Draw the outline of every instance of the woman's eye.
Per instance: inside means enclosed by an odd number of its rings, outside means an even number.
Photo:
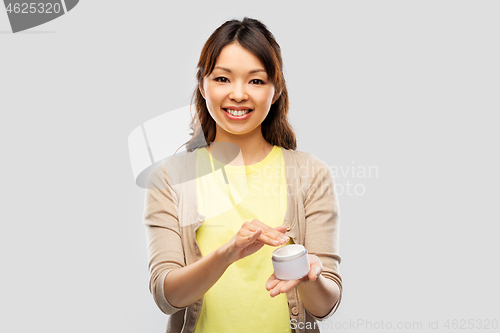
[[[257,84],[264,84],[265,82],[259,79],[254,79],[250,82],[252,83]]]
[[[216,80],[215,81],[219,82],[223,82],[224,83],[228,81],[228,79],[224,77],[218,77],[214,79]]]

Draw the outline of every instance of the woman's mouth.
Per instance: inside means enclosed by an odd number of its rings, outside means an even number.
[[[242,120],[246,119],[251,115],[252,109],[241,110],[237,111],[239,110],[223,109],[227,117],[228,118],[232,120]]]

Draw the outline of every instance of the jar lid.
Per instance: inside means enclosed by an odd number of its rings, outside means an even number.
[[[273,251],[273,255],[272,259],[275,261],[280,261],[278,262],[286,261],[290,261],[299,258],[305,254],[307,254],[307,251],[304,246],[303,246],[299,244],[290,244],[277,249]]]

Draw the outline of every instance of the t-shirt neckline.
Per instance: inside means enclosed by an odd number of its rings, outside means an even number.
[[[241,174],[245,173],[248,174],[262,170],[265,166],[269,164],[275,157],[277,157],[280,151],[280,146],[274,145],[272,149],[265,158],[258,162],[251,165],[239,166],[228,165],[224,165],[224,171],[231,173]],[[215,159],[209,151],[207,147],[204,147],[211,160],[212,163],[216,163],[221,165],[224,164]]]

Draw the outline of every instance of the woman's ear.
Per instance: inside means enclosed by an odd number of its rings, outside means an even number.
[[[202,95],[204,99],[206,99],[205,96],[205,92],[203,86],[203,82],[200,82],[198,86],[199,90]]]
[[[272,104],[274,104],[279,98],[281,94],[281,90],[279,91],[275,91],[274,98],[273,96]]]

